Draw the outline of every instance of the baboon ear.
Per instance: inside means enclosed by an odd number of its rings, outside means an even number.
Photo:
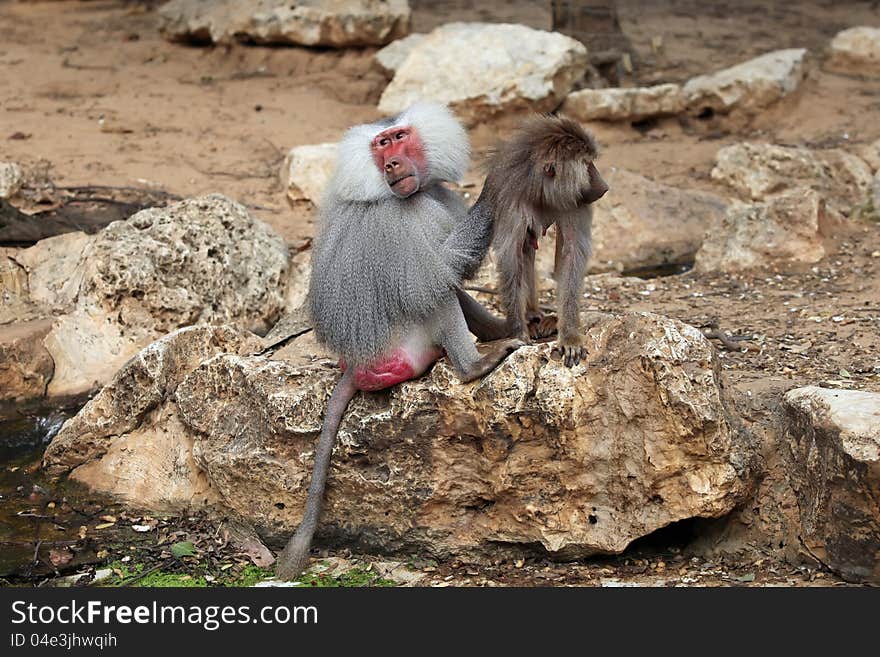
[[[545,176],[551,178],[555,177],[556,173],[556,166],[554,162],[549,162],[544,164],[543,170]]]

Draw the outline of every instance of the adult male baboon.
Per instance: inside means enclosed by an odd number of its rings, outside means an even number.
[[[320,515],[331,452],[344,410],[357,390],[379,390],[420,375],[445,351],[462,381],[470,381],[489,372],[522,342],[514,338],[492,345],[483,356],[477,351],[456,294],[462,281],[477,270],[491,241],[492,218],[481,199],[465,214],[460,200],[440,183],[460,179],[470,159],[466,133],[445,107],[425,103],[413,106],[396,117],[350,129],[340,145],[337,168],[321,206],[320,226],[314,245],[308,304],[318,339],[340,356],[345,372],[331,395],[316,451],[314,469],[302,522],[277,561],[276,574],[287,579],[298,576],[307,563],[310,544]]]

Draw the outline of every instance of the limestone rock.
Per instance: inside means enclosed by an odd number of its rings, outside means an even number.
[[[11,414],[29,400],[41,397],[53,375],[55,362],[41,341],[51,328],[52,322],[48,319],[41,319],[0,326],[0,380],[3,389],[0,395],[0,417]]]
[[[410,10],[407,0],[303,0],[293,3],[270,0],[171,0],[159,9],[161,31],[168,39],[206,41],[221,44],[242,40],[263,44],[288,44],[342,48],[346,47],[383,45],[408,34],[410,24]]]
[[[401,39],[396,40],[375,53],[374,58],[379,67],[387,74],[393,75],[408,57],[413,50],[424,40],[425,34],[415,33],[407,36]]]
[[[725,147],[717,152],[715,165],[711,172],[711,178],[728,185],[747,198],[753,200],[764,200],[774,194],[798,187],[808,187],[817,191],[824,197],[832,209],[847,214],[853,206],[863,202],[870,188],[872,177],[869,167],[861,158],[839,149],[816,150],[800,147],[745,142]]]
[[[581,121],[600,120],[615,120],[636,121],[655,116],[682,112],[685,108],[684,96],[680,84],[663,84],[651,87],[625,88],[586,89],[569,94],[561,110],[568,115]]]
[[[329,181],[335,168],[338,148],[336,143],[323,143],[321,144],[297,146],[290,150],[282,165],[281,178],[282,187],[286,190],[287,196],[291,203],[310,202],[316,205],[320,202],[325,187]]]
[[[830,43],[827,67],[831,70],[849,73],[875,76],[880,74],[880,28],[863,26],[852,28],[839,32]]]
[[[691,111],[698,113],[708,109],[723,113],[735,110],[755,110],[768,106],[794,91],[799,85],[804,76],[803,61],[807,51],[803,49],[788,49],[771,52],[724,70],[690,79],[684,86],[683,91],[687,104]]]
[[[180,423],[174,408],[168,408],[165,401],[174,395],[182,379],[203,361],[216,353],[249,353],[260,348],[261,343],[255,335],[226,326],[200,326],[181,329],[151,344],[126,363],[114,377],[77,415],[66,422],[46,451],[43,459],[56,470],[73,470],[71,478],[84,481],[97,488],[114,490],[122,500],[148,508],[163,509],[213,501],[214,497],[202,473],[192,462],[190,437]]]
[[[289,278],[289,256],[284,241],[265,224],[252,218],[244,207],[219,195],[211,195],[161,208],[152,208],[111,224],[93,237],[74,232],[43,240],[28,249],[6,249],[0,261],[0,319],[10,322],[9,329],[15,340],[3,342],[8,358],[20,364],[14,370],[0,370],[0,405],[14,400],[31,402],[78,397],[105,384],[128,358],[164,334],[185,325],[230,323],[258,331],[268,330],[285,308]],[[49,380],[31,377],[30,400],[22,397],[19,369],[51,373]],[[54,366],[47,368],[44,362],[47,351]],[[38,320],[51,320],[48,332]]]
[[[23,179],[23,173],[21,167],[17,163],[11,162],[0,162],[0,199],[5,199],[10,198],[16,194],[22,185]]]
[[[122,324],[152,328],[161,334],[182,326],[199,323],[236,323],[258,332],[268,330],[282,311],[289,255],[282,238],[263,222],[253,218],[243,206],[219,194],[181,201],[166,208],[151,208],[138,212],[124,222],[115,222],[99,233],[91,248],[80,293],[105,309],[120,314]]]
[[[410,54],[400,66],[380,98],[379,109],[388,114],[398,113],[418,100],[432,100],[448,104],[464,122],[472,125],[502,113],[521,110],[547,112],[556,108],[572,88],[574,82],[584,75],[587,65],[587,50],[580,42],[558,33],[552,33],[512,24],[452,23],[437,28],[412,47]]]
[[[686,517],[718,517],[730,511],[746,492],[751,460],[749,442],[732,427],[719,384],[719,365],[711,345],[697,329],[647,312],[589,318],[589,361],[569,370],[551,355],[551,345],[524,346],[482,381],[462,385],[444,360],[425,376],[382,393],[360,394],[350,404],[333,459],[318,543],[354,545],[379,552],[427,551],[436,555],[518,552],[536,545],[560,557],[620,552],[634,539]],[[306,335],[296,341],[301,357],[287,361],[244,355],[240,346],[210,357],[211,349],[178,365],[165,358],[168,368],[142,366],[156,359],[142,354],[60,431],[46,453],[45,465],[55,471],[72,469],[82,483],[125,499],[134,480],[116,481],[122,447],[126,448],[125,472],[149,473],[150,492],[137,503],[148,508],[157,500],[215,499],[252,523],[264,538],[279,545],[298,524],[310,476],[314,446],[328,396],[339,374],[326,360],[308,360],[311,346]],[[168,467],[170,450],[185,464],[186,477]],[[168,336],[163,350],[173,354],[175,336]],[[175,441],[162,437],[164,431],[178,436]]]
[[[734,272],[758,267],[791,265],[797,263],[816,263],[826,255],[825,239],[833,236],[843,219],[827,208],[824,200],[818,192],[807,188],[795,188],[761,203],[744,203],[734,202],[707,232],[704,242],[696,257],[696,269],[700,271]]]
[[[880,394],[853,390],[833,390],[810,386],[789,391],[784,397],[785,431],[792,464],[792,478],[799,500],[804,546],[847,580],[880,584]]]

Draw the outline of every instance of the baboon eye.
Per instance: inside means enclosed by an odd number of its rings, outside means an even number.
[[[388,138],[383,138],[379,140],[379,146],[384,146],[382,147],[389,145],[390,141]]]
[[[399,140],[403,139],[406,135],[407,134],[403,131],[399,131],[395,136],[395,139]]]

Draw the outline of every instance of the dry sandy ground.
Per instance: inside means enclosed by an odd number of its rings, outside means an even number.
[[[348,125],[378,117],[375,104],[386,80],[371,64],[372,50],[331,51],[260,47],[202,48],[164,42],[157,33],[154,4],[118,1],[0,2],[0,158],[32,163],[42,159],[51,163],[53,179],[62,184],[148,185],[186,196],[218,191],[245,203],[292,242],[313,234],[312,212],[289,208],[277,177],[285,151],[296,145],[337,140]],[[838,30],[855,25],[880,26],[878,3],[829,1],[708,3],[697,0],[620,1],[621,20],[636,52],[634,73],[626,84],[680,81],[776,48],[808,46],[811,56],[808,76],[798,93],[751,121],[670,118],[645,126],[596,124],[591,126],[603,143],[602,167],[620,166],[672,185],[720,191],[708,177],[716,151],[723,145],[749,139],[810,146],[847,146],[880,139],[880,81],[825,73],[821,68],[822,50]],[[782,391],[798,385],[815,384],[880,391],[880,256],[880,224],[854,221],[837,254],[802,272],[759,272],[743,276],[678,276],[650,280],[593,278],[587,289],[589,308],[612,312],[627,308],[660,312],[699,326],[714,322],[728,332],[748,339],[749,351],[728,351],[718,344],[729,382],[744,392],[741,412],[756,425],[766,422]],[[550,23],[549,4],[514,0],[474,6],[466,1],[427,2],[414,1],[414,30],[423,32],[449,20],[515,21],[546,29]],[[474,129],[475,159],[499,136],[494,125]],[[664,48],[653,53],[650,40],[661,35]]]

